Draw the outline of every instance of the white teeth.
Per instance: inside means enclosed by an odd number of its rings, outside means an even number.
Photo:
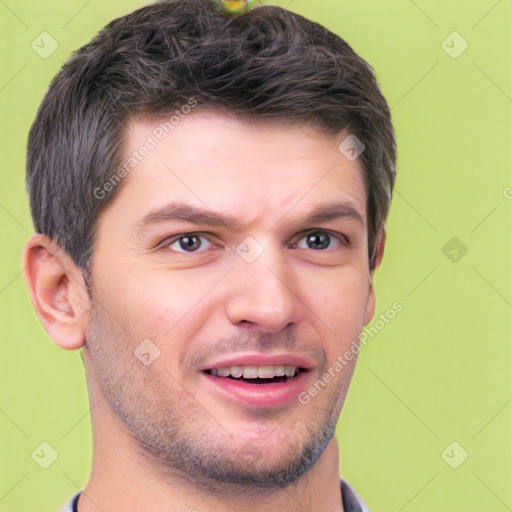
[[[276,371],[275,376],[284,376],[285,374],[285,367],[282,365],[280,365],[276,367]]]
[[[288,377],[293,377],[293,376],[295,372],[295,367],[291,366],[285,366],[285,375]]]
[[[222,367],[217,369],[217,376],[222,377],[226,377],[230,375],[230,368],[228,367]]]
[[[287,365],[264,365],[262,366],[239,366],[223,367],[211,369],[211,374],[220,377],[226,377],[241,378],[242,376],[247,379],[252,379],[256,378],[265,379],[271,379],[275,377],[293,377],[298,371],[298,367]]]
[[[275,375],[275,368],[272,366],[259,366],[258,369],[258,377],[261,378],[273,378]]]
[[[239,366],[234,366],[230,367],[230,373],[232,377],[237,378],[238,378],[242,377],[243,373],[243,367]]]
[[[254,366],[245,366],[243,370],[243,377],[246,378],[257,378],[258,376],[258,368]]]

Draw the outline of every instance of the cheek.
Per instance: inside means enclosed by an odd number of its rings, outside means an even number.
[[[207,283],[194,277],[194,273],[167,268],[148,260],[143,264],[131,255],[116,260],[115,264],[108,263],[104,254],[98,254],[97,259],[97,265],[98,273],[94,280],[98,284],[100,293],[106,302],[105,306],[115,316],[116,314],[127,323],[147,328],[157,326],[165,322],[170,327],[175,319],[180,317],[197,302]]]
[[[313,321],[317,321],[320,331],[333,341],[328,345],[332,345],[337,353],[351,343],[360,333],[364,325],[364,316],[369,290],[368,279],[360,272],[345,272],[338,274],[337,278],[331,279],[321,287],[321,294],[312,294],[309,298],[310,303],[318,319]]]
[[[334,275],[333,275],[320,286],[316,282],[315,293],[310,298],[311,303],[321,312],[324,311],[335,318],[347,320],[354,318],[360,319],[365,308],[369,290],[369,286],[368,277],[359,271],[345,269]]]
[[[131,323],[137,323],[139,331],[143,330],[147,337],[163,338],[168,337],[186,337],[186,333],[182,331],[190,322],[190,318],[197,316],[207,301],[207,294],[212,284],[203,280],[194,278],[191,273],[182,273],[181,277],[177,272],[173,276],[156,273],[156,277],[152,276],[142,277],[122,291],[123,315]]]

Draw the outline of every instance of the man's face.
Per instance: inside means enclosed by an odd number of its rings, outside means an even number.
[[[180,122],[127,176],[117,196],[100,216],[92,265],[93,293],[96,302],[87,337],[93,372],[113,410],[146,453],[166,467],[176,468],[197,479],[207,477],[220,482],[273,486],[286,484],[303,474],[319,458],[333,434],[354,369],[355,358],[336,372],[332,367],[374,315],[373,292],[369,284],[366,206],[366,192],[358,161],[348,161],[336,147],[343,138],[328,138],[309,129],[254,127],[231,118],[195,113]],[[240,378],[212,376],[208,369],[230,366],[273,366],[272,372],[280,365],[307,368],[294,378],[260,379],[261,383],[242,382]],[[238,220],[240,228],[179,220],[159,211],[171,203],[179,203]],[[161,121],[132,121],[125,154],[126,158],[146,144]],[[354,211],[335,219],[304,221],[313,210],[341,201]],[[306,391],[331,368],[329,383],[305,404],[298,401],[298,393]]]

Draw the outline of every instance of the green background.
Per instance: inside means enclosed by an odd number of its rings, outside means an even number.
[[[391,109],[398,145],[397,180],[388,225],[388,238],[383,265],[376,275],[377,311],[375,320],[398,300],[404,309],[363,347],[337,432],[340,443],[340,474],[353,485],[373,512],[502,512],[512,508],[512,379],[511,375],[512,305],[512,157],[512,49],[512,1],[340,0],[285,0],[272,2],[320,22],[343,37],[374,69]],[[1,63],[0,72],[0,141],[2,152],[0,204],[0,331],[2,350],[0,381],[0,511],[54,511],[86,484],[91,461],[91,434],[85,377],[79,352],[68,352],[57,347],[43,330],[33,310],[21,272],[21,251],[32,227],[24,185],[25,146],[28,130],[49,82],[73,50],[81,46],[109,21],[145,4],[137,0],[69,1],[0,0]],[[44,470],[30,456],[43,441],[58,451],[58,459]],[[59,43],[55,52],[43,59],[32,47],[46,31]]]

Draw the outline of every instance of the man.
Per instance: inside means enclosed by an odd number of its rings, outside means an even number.
[[[36,312],[55,343],[67,350],[81,349],[89,390],[93,436],[93,462],[89,481],[65,510],[117,512],[126,511],[281,511],[350,512],[368,510],[356,492],[339,474],[338,445],[334,434],[357,359],[348,351],[376,310],[372,278],[383,257],[386,221],[395,177],[396,149],[389,111],[370,67],[342,40],[319,25],[279,7],[258,6],[239,16],[229,15],[210,0],[182,0],[153,4],[112,22],[64,65],[50,86],[29,134],[26,183],[36,232],[27,243],[23,256],[26,280]]]

